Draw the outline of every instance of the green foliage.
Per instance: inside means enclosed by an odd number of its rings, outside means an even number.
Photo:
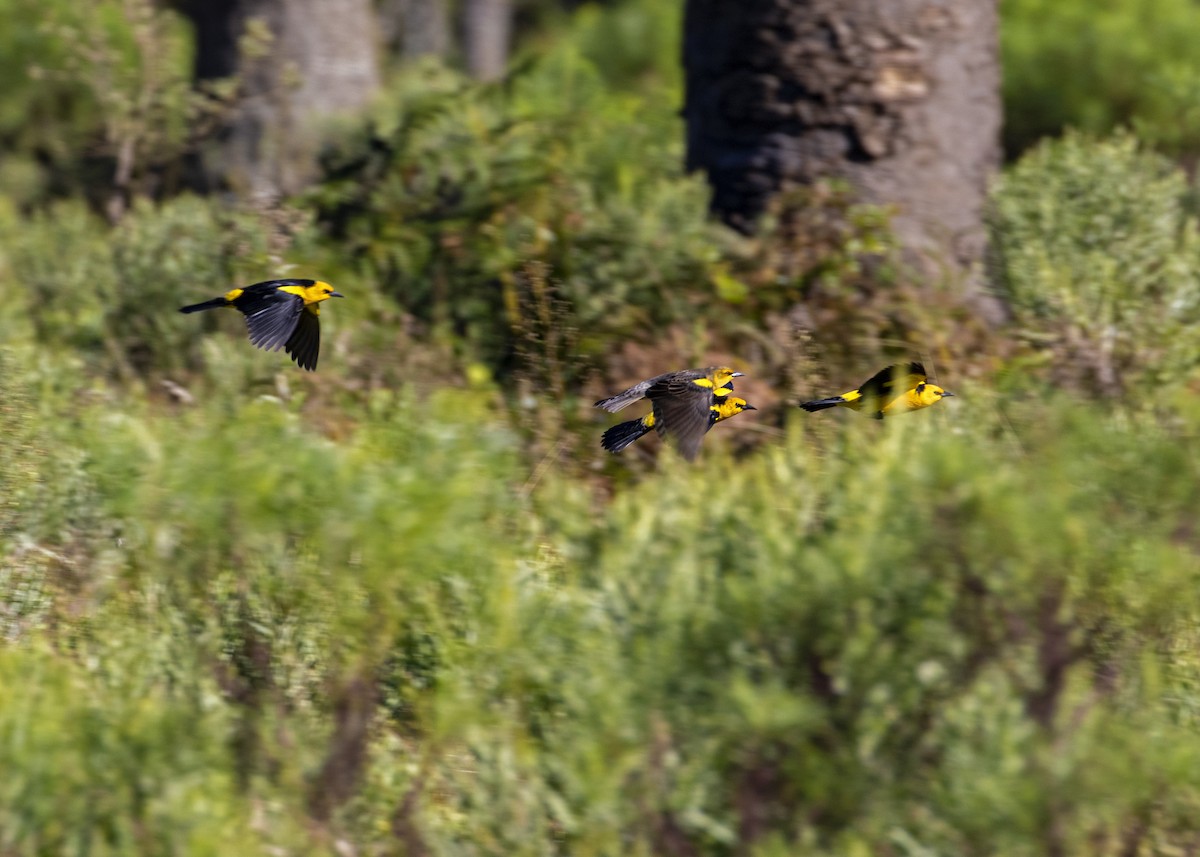
[[[952,297],[890,271],[885,215],[823,185],[784,201],[763,238],[743,241],[705,222],[703,182],[682,175],[677,83],[662,55],[680,8],[642,2],[581,14],[566,41],[501,85],[483,88],[430,68],[401,78],[371,128],[328,154],[326,179],[311,192],[326,237],[316,247],[289,211],[234,211],[192,196],[135,205],[113,227],[73,200],[25,217],[12,199],[0,201],[0,434],[0,689],[0,746],[0,854],[23,857],[57,854],[775,855],[1176,853],[1192,847],[1200,789],[1197,491],[1195,372],[1196,244],[1180,174],[1124,137],[1099,143],[1076,137],[1034,151],[1002,180],[995,197],[996,270],[1029,351],[1010,367],[1053,366],[1054,396],[1020,401],[940,365],[958,400],[884,424],[836,413],[718,427],[695,467],[665,456],[615,482],[562,450],[596,440],[598,423],[574,432],[580,376],[636,339],[682,364],[730,341],[756,384],[771,370],[813,386],[803,349],[865,361],[898,342],[965,352]],[[176,307],[278,273],[286,253],[348,293],[323,319],[322,372],[310,376],[250,347],[236,313],[181,317]],[[1069,389],[1121,387],[1136,394],[1097,406]],[[561,433],[542,449],[528,440],[535,419]],[[730,450],[746,436],[771,438],[740,456]],[[145,382],[171,377],[172,400]],[[21,96],[0,93],[0,117]]]
[[[1016,155],[1043,136],[1059,134],[1066,126],[1103,135],[1122,125],[1132,126],[1146,143],[1175,153],[1193,155],[1200,151],[1200,113],[1196,96],[1200,83],[1200,63],[1194,47],[1200,37],[1200,19],[1191,0],[1144,0],[1140,2],[1068,0],[1006,0],[1001,9],[1006,149]]]
[[[47,3],[40,0],[0,0],[0,77],[6,84],[0,91],[0,148],[6,153],[0,164],[0,195],[10,195],[23,202],[36,199],[56,175],[77,165],[83,148],[99,120],[96,105],[88,100],[81,84],[46,72],[50,68],[57,68],[67,61],[71,49],[54,29],[46,26],[48,19],[78,21],[83,7],[68,0]]]
[[[609,335],[685,317],[708,279],[706,267],[715,257],[704,215],[705,191],[701,179],[682,177],[679,125],[664,99],[623,96],[606,91],[593,67],[577,53],[564,48],[499,89],[482,89],[450,75],[406,81],[393,108],[363,137],[326,158],[328,178],[313,197],[341,252],[363,259],[364,272],[420,321],[461,337],[479,356],[503,367],[514,349],[510,327],[519,320],[527,296],[529,263],[544,264],[566,315],[562,323],[585,333],[578,345],[581,359],[595,358]]]
[[[572,18],[569,33],[564,37],[577,46],[613,87],[630,88],[647,80],[665,84],[678,93],[682,87],[683,68],[680,62],[683,27],[683,3],[675,2],[665,3],[658,0],[624,0],[603,7],[599,4],[584,4]]]
[[[1083,381],[1103,391],[1134,390],[1147,382],[1177,382],[1196,368],[1200,345],[1200,252],[1195,221],[1186,210],[1187,182],[1181,171],[1163,157],[1143,150],[1132,137],[1121,136],[1102,142],[1071,134],[1061,141],[1046,143],[1029,154],[1000,180],[995,189],[992,234],[997,264],[996,275],[1025,334],[1049,362],[1060,380]]]
[[[1141,811],[1141,801],[1172,800],[1151,781],[1123,791],[1091,775],[1092,765],[1149,774],[1156,763],[1119,758],[1137,723],[1153,722],[1148,755],[1163,760],[1182,736],[1158,705],[1137,707],[1155,670],[1144,654],[1189,625],[1194,607],[1171,603],[1195,575],[1195,554],[1170,538],[1196,496],[1178,441],[1147,425],[1119,428],[1036,412],[1044,427],[1017,421],[1028,454],[1015,458],[987,435],[986,397],[979,396],[954,428],[928,421],[897,421],[884,431],[853,423],[824,458],[801,436],[721,475],[719,493],[703,490],[713,473],[658,479],[651,498],[644,489],[617,499],[593,548],[577,559],[609,610],[621,653],[608,687],[629,687],[644,708],[664,718],[663,739],[677,760],[654,790],[659,807],[716,854],[723,845],[772,832],[807,843],[813,853],[877,853],[897,834],[931,852],[1045,853],[1045,836],[1061,836],[1065,854]],[[1181,807],[1194,798],[1199,781],[1190,775],[1176,782]],[[1125,490],[1148,472],[1150,482],[1134,499]],[[1043,829],[1046,806],[1055,806],[1057,831]],[[1071,783],[1069,806],[1053,803],[1065,783]],[[1091,817],[1094,801],[1107,801],[1111,812]],[[1010,796],[997,807],[983,795]]]
[[[39,342],[52,347],[70,346],[91,365],[129,379],[151,372],[170,372],[199,364],[201,332],[215,321],[179,315],[177,307],[220,294],[251,276],[259,279],[267,259],[262,222],[252,214],[232,213],[218,202],[185,196],[160,204],[140,200],[118,226],[111,229],[79,202],[62,202],[27,220],[2,224],[12,297],[24,297],[25,312]],[[229,318],[229,330],[237,330],[241,319]]]
[[[0,844],[8,854],[108,855],[182,852],[212,855],[241,851],[257,839],[236,793],[225,759],[226,711],[176,694],[156,676],[148,684],[133,652],[114,664],[109,650],[100,671],[61,658],[40,646],[28,649],[9,648],[0,651],[0,680],[6,688],[22,688],[0,700],[0,761],[8,775],[0,789]]]
[[[337,259],[358,259],[357,274],[376,284],[420,325],[503,376],[518,375],[561,394],[612,358],[614,340],[690,342],[684,361],[699,360],[726,340],[742,339],[769,314],[786,312],[815,288],[825,288],[829,303],[851,309],[864,255],[880,256],[889,250],[886,217],[880,209],[855,204],[842,189],[822,188],[789,196],[757,242],[742,241],[706,218],[707,192],[702,177],[682,175],[682,133],[670,91],[649,84],[638,97],[607,87],[597,69],[570,42],[514,75],[502,88],[484,88],[430,68],[398,82],[395,100],[366,132],[326,154],[324,180],[310,195]],[[774,355],[780,343],[766,342]]]
[[[7,84],[0,96],[0,146],[12,153],[0,170],[0,194],[10,194],[24,204],[43,202],[48,195],[83,191],[110,197],[110,215],[117,217],[123,212],[123,194],[159,192],[176,182],[181,155],[215,130],[214,118],[227,109],[233,86],[227,81],[200,90],[191,86],[191,37],[181,17],[146,0],[101,0],[86,4],[1,0],[0,13],[0,74]]]
[[[104,854],[180,851],[324,853],[327,836],[372,854],[425,849],[429,854],[790,853],[879,853],[897,842],[926,853],[1115,853],[1134,834],[1167,848],[1184,842],[1200,791],[1200,743],[1191,727],[1200,667],[1189,646],[1200,611],[1190,513],[1200,499],[1192,440],[1135,412],[1102,417],[1091,406],[1009,407],[1003,418],[982,386],[937,410],[879,424],[847,414],[795,423],[782,441],[730,465],[718,430],[696,468],[668,458],[656,474],[602,502],[572,471],[548,472],[534,487],[491,391],[375,392],[349,408],[336,441],[314,427],[299,405],[223,392],[174,413],[129,398],[76,404],[68,427],[54,427],[71,408],[52,384],[44,408],[4,412],[17,450],[0,455],[0,479],[29,485],[21,453],[31,436],[86,483],[96,524],[76,531],[70,556],[25,573],[25,590],[39,592],[39,621],[12,622],[15,586],[1,603],[0,679],[26,691],[0,700],[0,761],[7,773],[0,828],[13,855],[60,853],[84,843]],[[11,514],[2,539],[62,553],[63,535]],[[3,373],[17,391],[34,381],[25,360]],[[52,510],[72,501],[48,490],[37,501]]]

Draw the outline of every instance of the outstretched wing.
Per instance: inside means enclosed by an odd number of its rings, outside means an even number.
[[[594,406],[610,412],[617,412],[644,397],[648,397],[650,389],[656,389],[673,380],[689,380],[706,377],[707,370],[698,369],[664,373],[636,384],[616,395],[596,402]]]
[[[695,460],[704,436],[712,425],[712,406],[714,399],[711,387],[700,386],[692,382],[674,378],[655,385],[646,391],[646,396],[652,401],[656,430],[663,436],[673,437],[681,453],[688,461]]]
[[[274,291],[259,295],[254,295],[251,301],[240,300],[235,304],[246,316],[250,341],[257,347],[269,350],[277,350],[287,345],[296,329],[304,309],[304,302],[301,297],[285,292]]]
[[[293,332],[285,344],[285,349],[300,368],[310,371],[316,370],[320,341],[319,316],[310,308],[306,308],[299,315]]]

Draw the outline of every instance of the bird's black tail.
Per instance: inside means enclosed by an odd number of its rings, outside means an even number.
[[[799,406],[806,411],[811,412],[819,411],[845,403],[846,399],[841,396],[811,401],[801,403]]]
[[[614,453],[619,452],[650,431],[651,427],[646,425],[644,418],[627,421],[614,426],[603,433],[600,444],[607,450]]]
[[[181,313],[191,313],[208,309],[227,306],[229,304],[224,297],[220,297],[196,304],[179,308]]]

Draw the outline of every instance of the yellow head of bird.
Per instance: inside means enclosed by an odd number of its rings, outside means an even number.
[[[337,292],[329,283],[321,281],[316,281],[312,285],[305,288],[303,297],[306,304],[318,303],[333,297],[344,297],[341,293]]]
[[[758,409],[754,406],[749,404],[744,398],[730,396],[716,404],[712,405],[711,408],[715,416],[714,422],[718,422],[722,420],[727,419],[746,410],[753,410]]]
[[[922,383],[915,388],[912,393],[916,401],[917,407],[927,407],[936,403],[945,397],[951,397],[956,394],[945,390],[939,386],[929,383]]]
[[[732,385],[732,379],[738,377],[742,377],[743,373],[737,372],[728,367],[718,367],[713,370],[711,377],[713,381],[714,388],[721,388]]]

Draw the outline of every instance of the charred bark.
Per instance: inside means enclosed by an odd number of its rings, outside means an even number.
[[[779,191],[832,176],[847,180],[863,201],[895,206],[895,232],[906,247],[922,255],[964,266],[980,261],[985,246],[983,215],[987,176],[999,165],[1000,85],[996,0],[687,0],[684,39],[688,168],[705,170],[713,189],[712,210],[733,227],[748,233]]]

